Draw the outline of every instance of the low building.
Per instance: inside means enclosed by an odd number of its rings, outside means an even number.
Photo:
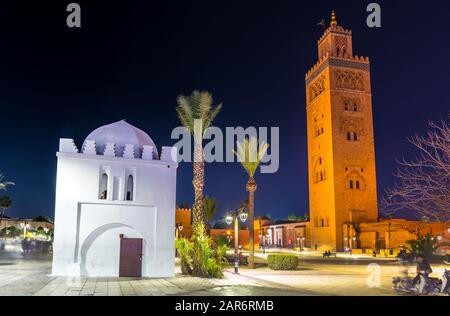
[[[309,221],[288,221],[272,220],[263,216],[264,217],[257,217],[254,221],[254,237],[255,249],[266,247],[295,248],[301,248],[305,249],[310,247],[310,236]],[[175,227],[179,230],[178,235],[183,237],[190,238],[192,234],[191,214],[191,210],[187,208],[176,208],[176,218]],[[234,229],[233,225],[228,225],[223,221],[218,221],[210,230],[210,235],[213,239],[217,236],[222,235],[230,239],[230,243],[234,238]],[[249,232],[247,228],[247,223],[239,223],[239,244],[245,249],[249,249]]]
[[[174,276],[174,233],[173,229],[176,189],[176,175],[177,167],[175,147],[162,147],[161,156],[148,134],[124,121],[121,121],[95,129],[86,139],[80,153],[72,139],[61,139],[58,153],[56,190],[54,250],[52,274],[76,276],[170,277]]]
[[[343,233],[344,247],[351,249],[355,249],[363,253],[368,251],[372,252],[374,250],[379,253],[387,255],[394,255],[400,250],[408,247],[408,241],[417,239],[419,235],[424,236],[428,234],[439,241],[444,246],[438,248],[438,252],[443,253],[449,253],[450,248],[444,245],[450,243],[450,222],[435,222],[413,221],[402,219],[381,219],[377,222],[371,223],[353,223],[351,222],[344,224]]]
[[[307,221],[274,220],[262,226],[260,237],[261,239],[261,244],[269,247],[290,248],[294,248],[307,249],[311,247],[311,239],[310,222]]]

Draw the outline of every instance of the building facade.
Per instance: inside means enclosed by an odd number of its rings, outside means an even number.
[[[353,53],[352,32],[339,26],[333,12],[331,24],[318,41],[318,61],[306,75],[306,101],[307,123],[309,191],[312,246],[322,250],[341,250],[346,247],[350,247],[349,242],[345,240],[343,226],[349,222],[376,222],[378,217],[373,123],[372,125],[372,103],[369,58],[359,57]]]
[[[175,220],[176,175],[177,165],[175,148],[163,147],[160,157],[153,141],[146,133],[124,121],[121,121],[98,128],[87,137],[80,153],[72,139],[61,139],[58,154],[55,214],[54,252],[53,259],[53,275],[89,276],[170,277],[174,275],[174,237],[173,224]]]

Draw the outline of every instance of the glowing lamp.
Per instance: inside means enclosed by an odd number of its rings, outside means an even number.
[[[247,222],[246,221],[248,217],[248,214],[244,212],[241,212],[239,216],[241,221],[243,222]]]
[[[233,217],[230,215],[228,215],[225,220],[228,226],[229,225],[233,222]]]

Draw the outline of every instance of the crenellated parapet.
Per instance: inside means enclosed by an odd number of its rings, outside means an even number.
[[[164,146],[162,148],[160,160],[155,158],[155,147],[148,145],[144,145],[143,148],[135,148],[135,145],[131,144],[125,144],[119,152],[115,143],[107,143],[102,148],[98,148],[95,140],[85,140],[81,153],[78,149],[73,139],[61,138],[59,145],[59,153],[65,153],[82,155],[87,156],[100,156],[130,159],[140,159],[149,161],[152,160],[157,160],[165,162],[177,162],[177,148]]]
[[[337,62],[341,61],[345,63],[346,62],[349,64],[354,63],[363,64],[367,64],[367,66],[370,62],[370,61],[369,57],[359,56],[357,55],[345,57],[345,58],[337,56],[334,54],[330,53],[326,53],[314,66],[310,68],[310,69],[305,75],[305,80],[313,74],[327,62],[328,62],[330,58],[331,58]]]
[[[351,36],[352,35],[352,31],[348,29],[343,28],[342,26],[337,25],[333,25],[329,27],[328,27],[318,41],[318,45],[319,44],[326,38],[328,34],[332,32],[333,33],[343,35],[347,35]]]

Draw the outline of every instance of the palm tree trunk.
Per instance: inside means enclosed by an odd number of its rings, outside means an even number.
[[[205,222],[205,217],[203,203],[204,176],[204,160],[203,149],[201,144],[196,144],[194,150],[193,175],[194,198],[193,215],[193,227]]]
[[[248,218],[249,240],[249,261],[248,259],[250,269],[254,269],[254,194],[257,188],[256,182],[255,181],[253,177],[251,177],[248,181],[246,187],[247,191],[249,192],[248,211]]]

